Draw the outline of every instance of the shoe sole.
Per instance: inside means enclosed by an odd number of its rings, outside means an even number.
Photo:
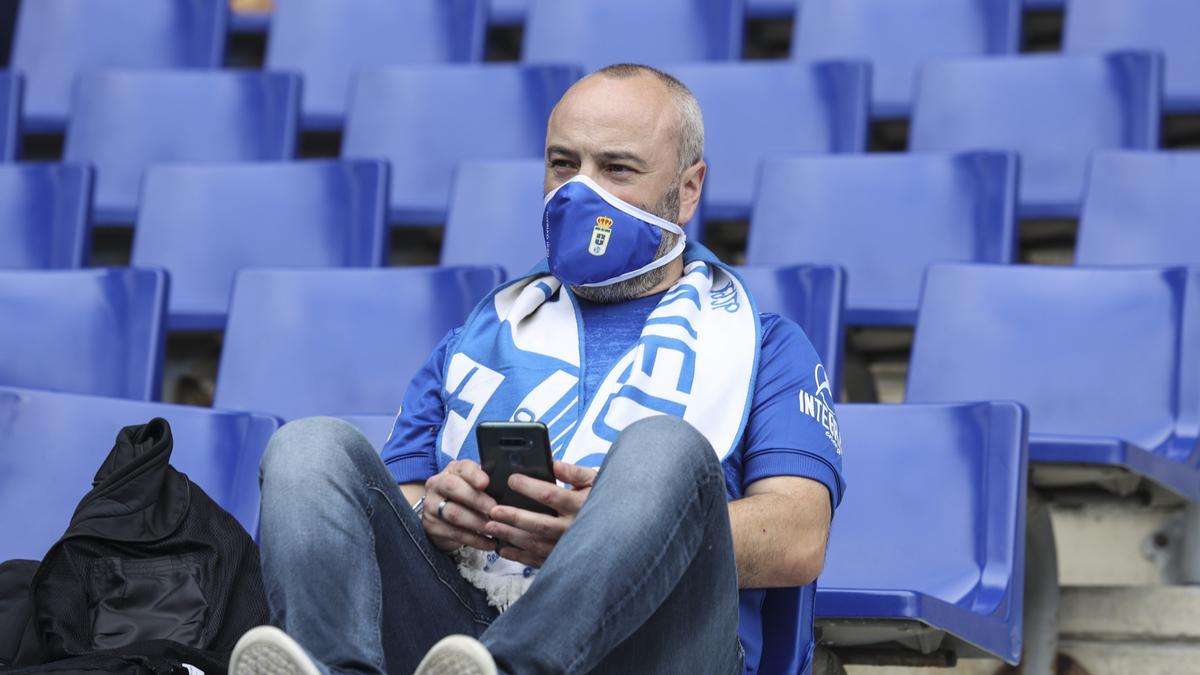
[[[246,633],[239,641],[235,647],[231,658],[229,671],[230,675],[320,675],[320,671],[313,665],[311,660],[299,645],[282,631],[270,626],[260,626]]]

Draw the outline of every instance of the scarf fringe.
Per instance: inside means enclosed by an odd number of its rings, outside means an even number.
[[[484,569],[487,562],[487,552],[465,546],[457,554],[457,564],[460,576],[487,595],[488,603],[502,613],[519,599],[532,583],[536,576],[498,575],[489,573]]]

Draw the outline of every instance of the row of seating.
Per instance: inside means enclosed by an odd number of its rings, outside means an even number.
[[[1018,160],[1012,153],[978,153],[792,157],[767,160],[762,167],[751,216],[746,258],[749,265],[776,266],[817,262],[839,264],[848,272],[847,322],[856,325],[912,325],[916,318],[922,278],[929,263],[946,261],[1008,263],[1015,262]],[[164,269],[170,274],[169,327],[174,330],[223,330],[234,277],[242,269],[254,267],[382,267],[386,260],[387,165],[377,160],[314,160],[302,162],[162,165],[147,171],[132,249],[132,266]],[[1076,257],[1078,265],[1200,264],[1200,231],[1195,226],[1200,200],[1191,186],[1200,180],[1200,154],[1181,152],[1108,152],[1096,154],[1089,171]],[[528,272],[544,250],[540,232],[542,160],[495,160],[462,162],[452,184],[441,255],[443,265],[500,265],[510,279]],[[75,269],[83,264],[88,236],[89,169],[73,165],[0,165],[0,269]],[[703,223],[692,223],[690,233],[700,232]]]

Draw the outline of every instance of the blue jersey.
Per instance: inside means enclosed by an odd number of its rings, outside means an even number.
[[[773,476],[800,476],[821,482],[829,491],[832,508],[839,504],[845,487],[841,474],[841,450],[830,381],[806,335],[796,324],[775,314],[761,313],[761,341],[760,358],[752,406],[740,447],[723,461],[728,499],[741,499],[750,483]],[[422,482],[437,471],[436,440],[446,415],[441,392],[446,351],[459,329],[446,336],[410,384],[382,456],[398,483]],[[661,294],[620,304],[600,304],[579,300],[583,326],[585,358],[584,392],[589,397],[618,358],[636,342],[644,322],[661,298]],[[740,638],[746,653],[746,673],[757,672],[763,653],[764,637],[774,622],[766,588],[740,591]],[[810,656],[815,582],[799,590],[799,601],[778,603],[788,612],[801,612],[801,652]],[[792,626],[795,617],[783,617],[777,625]]]

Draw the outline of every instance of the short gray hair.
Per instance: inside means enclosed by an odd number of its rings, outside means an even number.
[[[641,64],[622,63],[607,66],[596,71],[587,77],[599,75],[620,79],[646,74],[653,75],[666,87],[679,114],[679,147],[677,175],[682,175],[683,171],[700,161],[703,157],[704,147],[704,126],[701,108],[696,98],[689,88],[676,78],[660,70]]]

